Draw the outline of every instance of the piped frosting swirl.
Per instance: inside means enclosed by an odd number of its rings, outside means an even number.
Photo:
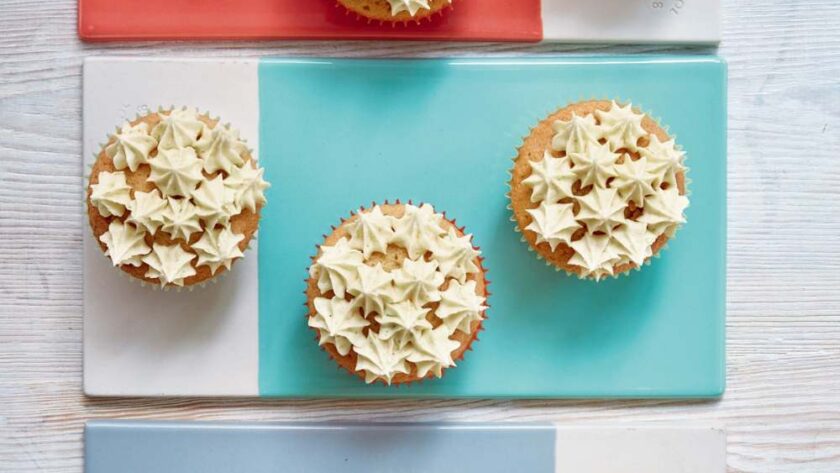
[[[367,383],[381,381],[387,384],[425,378],[429,375],[441,377],[444,369],[455,366],[453,356],[462,344],[458,337],[471,336],[484,316],[487,297],[476,281],[483,281],[479,251],[471,244],[471,235],[463,235],[430,205],[407,205],[391,206],[386,213],[379,205],[363,211],[342,224],[336,231],[337,239],[322,246],[310,269],[311,287],[318,289],[310,303],[309,326],[318,331],[320,345],[333,344],[339,356],[355,355],[354,371],[362,373]]]

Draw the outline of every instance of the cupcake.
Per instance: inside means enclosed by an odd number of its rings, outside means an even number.
[[[234,261],[242,257],[258,227],[260,211],[265,202],[264,190],[269,186],[263,179],[263,172],[236,130],[192,109],[183,108],[151,113],[124,124],[112,135],[100,151],[92,168],[86,195],[87,212],[94,238],[111,263],[133,278],[166,288],[190,286],[203,283],[230,269]]]
[[[431,17],[435,14],[442,11],[450,6],[452,0],[338,0],[338,3],[349,11],[367,19],[385,22],[398,22],[417,21]]]
[[[541,121],[524,140],[511,172],[510,197],[515,222],[525,241],[548,264],[582,278],[599,280],[606,276],[615,276],[639,268],[660,251],[685,221],[684,211],[688,205],[684,152],[656,121],[630,104],[620,105],[613,101],[585,101],[566,106]]]
[[[374,206],[360,211],[341,223],[324,241],[313,260],[306,290],[309,326],[316,331],[320,346],[343,368],[370,383],[401,384],[442,376],[445,369],[454,367],[474,341],[485,317],[488,284],[479,251],[471,242],[472,238],[428,204],[419,206],[398,203]]]

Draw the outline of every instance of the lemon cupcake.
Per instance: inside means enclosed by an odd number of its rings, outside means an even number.
[[[658,253],[686,220],[684,212],[688,205],[684,152],[657,122],[629,104],[620,105],[613,101],[585,101],[566,106],[540,122],[523,141],[511,173],[510,198],[515,222],[525,241],[549,264],[583,278],[599,280],[606,276],[614,276],[642,266]]]
[[[113,134],[102,148],[92,168],[86,195],[87,212],[94,238],[113,265],[136,279],[164,287],[180,287],[200,284],[230,269],[234,261],[242,257],[258,227],[260,211],[265,202],[264,190],[269,186],[263,179],[263,172],[236,130],[192,109],[183,108],[151,113],[124,124]]]
[[[402,22],[417,21],[429,18],[451,6],[451,0],[337,0],[339,4],[349,11],[367,19],[385,22]]]
[[[474,341],[485,317],[488,284],[479,250],[473,246],[471,237],[428,204],[419,206],[398,203],[374,206],[360,211],[343,222],[325,239],[311,265],[307,289],[308,325],[316,331],[319,343],[341,367],[370,383],[403,384],[443,375],[444,370],[455,366]]]

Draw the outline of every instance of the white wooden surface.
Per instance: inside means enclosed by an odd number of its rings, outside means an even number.
[[[722,423],[729,431],[728,464],[732,472],[840,472],[840,144],[840,4],[835,0],[729,0],[724,2],[724,41],[719,51],[730,63],[729,186],[728,392],[720,402],[626,401],[465,401],[277,402],[257,400],[88,400],[81,395],[81,239],[88,236],[81,223],[80,63],[84,55],[172,55],[197,56],[318,55],[353,56],[520,54],[671,51],[668,47],[617,47],[370,43],[279,43],[84,45],[75,36],[76,13],[74,0],[0,0],[0,471],[80,472],[82,467],[81,432],[85,419],[110,417],[249,420],[350,420],[553,421],[582,424],[675,423]]]

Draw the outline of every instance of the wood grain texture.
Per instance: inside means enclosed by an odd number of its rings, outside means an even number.
[[[724,0],[724,41],[718,52],[730,63],[729,138],[728,391],[721,402],[614,401],[315,401],[283,402],[221,399],[91,400],[81,395],[81,239],[89,236],[81,221],[81,59],[87,55],[257,56],[262,55],[306,55],[362,57],[575,53],[710,52],[706,49],[674,49],[664,46],[617,47],[495,44],[322,42],[302,43],[165,43],[86,45],[77,41],[75,0],[3,0],[0,4],[0,442],[0,472],[80,472],[82,468],[82,425],[89,418],[208,419],[275,421],[432,421],[552,421],[587,424],[674,423],[722,423],[729,431],[729,467],[732,472],[840,472],[840,186],[840,4],[835,0],[772,1]]]

